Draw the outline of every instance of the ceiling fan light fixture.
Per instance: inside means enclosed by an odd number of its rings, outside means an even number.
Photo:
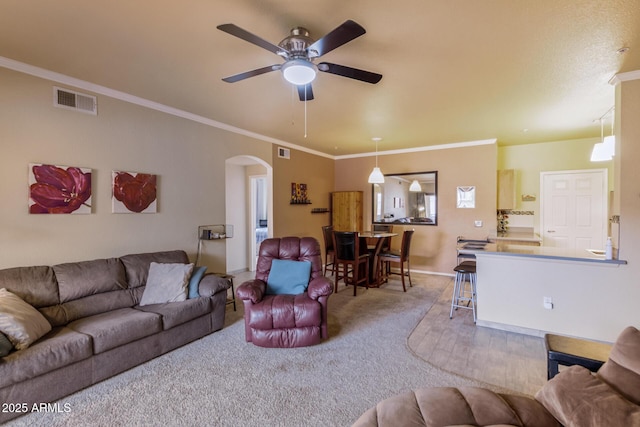
[[[303,59],[292,59],[283,64],[281,68],[284,77],[288,82],[297,86],[306,85],[310,83],[315,79],[317,72],[317,67],[312,63]]]

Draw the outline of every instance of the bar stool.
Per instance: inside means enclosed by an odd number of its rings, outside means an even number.
[[[476,323],[476,266],[475,261],[464,261],[453,268],[456,273],[450,313],[450,319],[452,318],[454,309],[462,308],[464,309],[472,309],[474,323]],[[467,289],[467,283],[469,284]]]

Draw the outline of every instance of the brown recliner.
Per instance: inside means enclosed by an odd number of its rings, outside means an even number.
[[[255,279],[244,282],[237,288],[236,295],[244,304],[245,335],[246,341],[262,347],[280,348],[285,347],[300,347],[318,344],[328,337],[327,314],[327,306],[328,298],[333,291],[331,280],[323,276],[321,253],[319,242],[311,237],[286,237],[265,239],[260,246]],[[308,261],[312,264],[307,290],[297,295],[267,295],[267,283],[273,259],[297,261]]]

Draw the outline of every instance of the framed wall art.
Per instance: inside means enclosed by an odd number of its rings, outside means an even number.
[[[153,174],[138,173],[134,172],[112,171],[112,213],[157,213],[157,176]]]
[[[92,196],[91,181],[92,173],[90,168],[44,164],[29,164],[29,213],[34,214],[88,214],[92,213],[91,200]]]

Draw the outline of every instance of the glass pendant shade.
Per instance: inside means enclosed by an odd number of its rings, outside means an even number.
[[[381,171],[379,167],[375,166],[373,170],[369,176],[368,181],[370,183],[375,184],[379,184],[384,183],[384,176]]]
[[[615,136],[611,135],[604,138],[603,142],[595,144],[591,155],[591,161],[594,162],[603,161],[607,161],[612,160],[613,156],[615,153]]]
[[[418,181],[417,180],[413,180],[409,188],[409,191],[412,192],[421,192],[422,190],[422,189]]]

